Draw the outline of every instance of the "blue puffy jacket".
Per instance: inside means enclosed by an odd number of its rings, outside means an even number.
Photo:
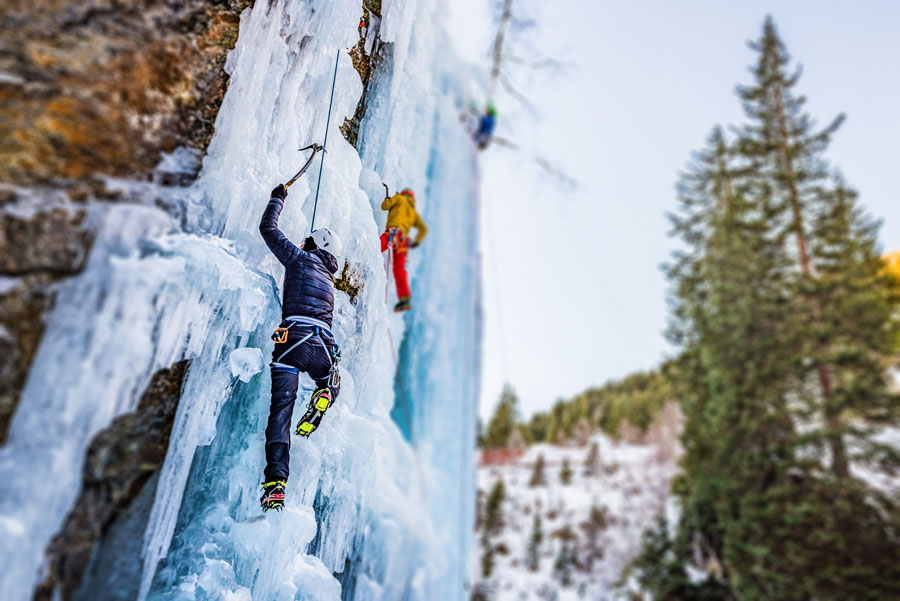
[[[285,267],[285,277],[282,308],[282,318],[296,315],[309,317],[323,321],[331,327],[334,307],[334,275],[338,268],[337,259],[330,253],[321,249],[316,249],[311,252],[302,250],[291,242],[278,227],[278,220],[285,201],[272,197],[268,203],[260,223],[260,231],[268,247]]]
[[[486,114],[480,120],[477,136],[482,137],[488,137],[492,135],[496,125],[496,119],[494,115]]]

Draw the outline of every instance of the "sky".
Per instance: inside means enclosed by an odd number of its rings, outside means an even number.
[[[523,416],[548,409],[553,402],[637,370],[650,369],[675,351],[665,340],[667,284],[661,269],[676,243],[668,234],[666,212],[675,209],[674,185],[679,172],[715,124],[740,124],[744,119],[734,86],[752,81],[747,69],[756,58],[745,42],[759,37],[764,17],[771,13],[792,57],[804,67],[797,90],[808,97],[807,110],[823,124],[844,111],[848,118],[825,155],[860,193],[860,201],[872,215],[885,220],[880,237],[885,250],[900,249],[900,199],[894,185],[900,148],[900,3],[884,1],[867,3],[810,1],[756,2],[638,0],[634,2],[513,0],[514,15],[536,22],[532,29],[510,33],[507,48],[513,55],[534,61],[551,57],[564,65],[554,72],[509,64],[504,71],[536,110],[530,111],[501,89],[494,97],[499,113],[497,134],[523,147],[520,153],[496,146],[482,153],[482,241],[485,314],[481,417],[490,415],[505,381],[517,391]],[[487,73],[498,4],[487,0],[459,0],[448,4],[447,25],[458,53]],[[574,191],[561,187],[532,161],[542,155],[580,183]]]

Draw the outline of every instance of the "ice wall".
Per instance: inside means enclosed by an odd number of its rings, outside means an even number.
[[[462,599],[464,560],[471,528],[473,435],[478,372],[477,172],[472,147],[458,121],[460,67],[447,52],[438,2],[383,1],[385,57],[370,88],[370,109],[361,127],[358,155],[336,129],[355,108],[362,86],[346,52],[341,52],[316,224],[336,231],[344,242],[344,257],[364,283],[356,303],[338,293],[334,333],[343,348],[341,396],[311,440],[294,440],[285,512],[261,517],[258,500],[269,384],[268,369],[253,375],[257,347],[267,357],[272,345],[269,334],[279,320],[279,288],[283,272],[261,241],[256,226],[272,186],[293,174],[305,159],[296,149],[322,139],[336,51],[356,43],[359,1],[260,0],[242,15],[239,40],[226,65],[232,76],[201,173],[193,187],[174,191],[123,182],[135,201],[107,211],[85,273],[64,286],[10,430],[9,442],[0,452],[0,590],[12,600],[30,599],[47,543],[60,526],[77,493],[84,451],[92,436],[118,415],[133,408],[152,373],[182,357],[192,358],[150,517],[145,527],[141,599]],[[387,311],[392,303],[379,250],[381,180],[393,188],[413,187],[432,233],[410,259],[415,309],[403,319]],[[288,237],[299,241],[306,234],[312,212],[317,166],[291,188],[281,224]],[[404,400],[411,420],[400,428],[390,415]],[[28,503],[34,481],[43,482],[43,504]]]

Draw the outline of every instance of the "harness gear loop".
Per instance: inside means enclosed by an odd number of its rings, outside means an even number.
[[[328,384],[330,388],[337,388],[340,384],[339,362],[341,358],[341,350],[330,331],[326,323],[316,319],[304,316],[290,316],[284,319],[291,323],[286,327],[278,327],[273,334],[273,339],[277,343],[287,343],[289,330],[295,326],[311,328],[311,332],[292,345],[275,360],[274,364],[280,364],[281,360],[296,348],[312,338],[317,340],[331,363],[328,378]],[[323,333],[327,334],[334,341],[330,350],[322,337]]]
[[[311,338],[315,333],[310,333],[299,341],[294,344],[290,347],[277,358],[275,362],[281,362],[282,359],[297,347],[299,346]]]
[[[405,235],[401,229],[397,227],[392,227],[388,229],[389,237],[388,247],[398,252],[405,252],[406,248],[403,246],[405,239]]]

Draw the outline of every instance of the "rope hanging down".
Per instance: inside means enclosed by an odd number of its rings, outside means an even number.
[[[320,164],[320,169],[317,182],[315,199],[310,228],[311,233],[314,229],[315,219],[316,215],[319,192],[324,165],[325,153],[327,150],[327,141],[335,88],[336,78],[340,56],[340,49],[338,49],[336,55],[332,86],[328,112],[326,119],[324,139],[322,147],[323,152]]]

